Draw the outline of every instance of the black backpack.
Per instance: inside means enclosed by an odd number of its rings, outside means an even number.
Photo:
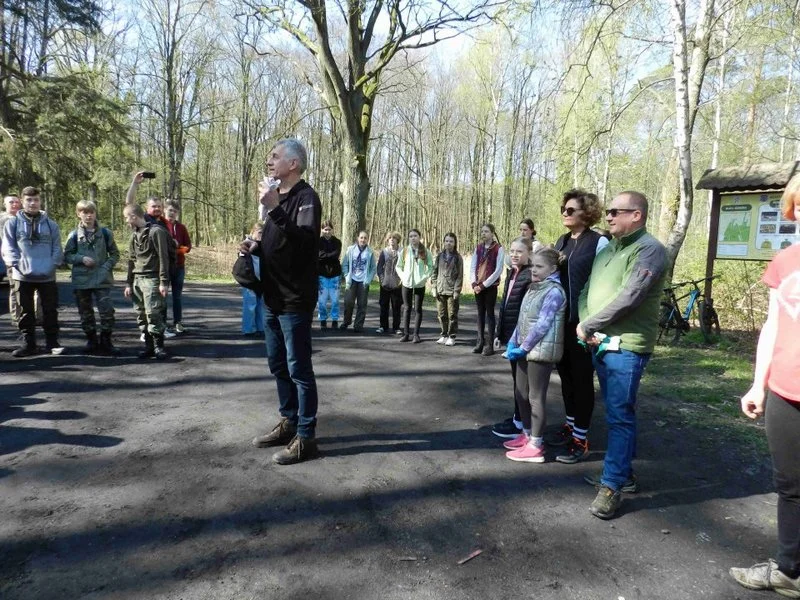
[[[242,253],[240,252],[232,268],[232,274],[237,283],[241,286],[256,292],[260,293],[261,289],[261,283],[255,271],[251,253]]]

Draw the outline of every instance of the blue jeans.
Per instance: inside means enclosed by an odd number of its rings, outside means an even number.
[[[302,438],[314,438],[318,398],[316,382],[312,364],[311,326],[313,318],[313,313],[275,313],[265,305],[265,338],[269,369],[276,378],[281,415],[297,426],[298,436]]]
[[[593,359],[606,409],[606,416],[608,431],[608,439],[601,483],[618,492],[623,485],[632,475],[632,461],[636,452],[637,429],[635,407],[639,383],[651,354],[640,354],[625,350],[614,352],[608,352],[598,359],[595,352]]]
[[[258,332],[264,333],[264,306],[262,297],[251,290],[243,287],[242,290],[242,334],[250,334]]]
[[[173,320],[175,324],[182,322],[182,294],[185,278],[185,266],[180,266],[175,269],[171,276],[172,303],[173,315]]]
[[[319,279],[318,304],[318,317],[320,321],[326,321],[328,317],[327,303],[329,300],[331,305],[330,314],[331,321],[339,321],[339,297],[340,277],[338,276],[329,278],[320,276]]]

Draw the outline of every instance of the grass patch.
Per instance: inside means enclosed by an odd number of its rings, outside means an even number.
[[[690,336],[686,336],[678,345],[658,345],[648,366],[641,384],[641,394],[655,400],[653,404],[666,421],[713,432],[717,438],[737,441],[761,455],[768,454],[767,446],[762,423],[752,421],[740,412],[740,398],[749,388],[752,382],[754,358],[750,344],[744,349],[724,337],[714,346],[705,346],[697,342]]]

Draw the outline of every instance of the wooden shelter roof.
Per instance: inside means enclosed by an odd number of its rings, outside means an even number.
[[[696,185],[696,189],[716,189],[720,191],[748,191],[781,189],[785,188],[788,183],[800,170],[800,161],[779,163],[765,163],[746,166],[737,166],[706,170]]]

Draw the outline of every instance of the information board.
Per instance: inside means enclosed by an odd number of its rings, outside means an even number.
[[[800,224],[784,219],[780,211],[781,192],[768,193],[721,194],[720,198],[720,215],[717,245],[717,259],[769,260],[781,249],[800,242]]]

